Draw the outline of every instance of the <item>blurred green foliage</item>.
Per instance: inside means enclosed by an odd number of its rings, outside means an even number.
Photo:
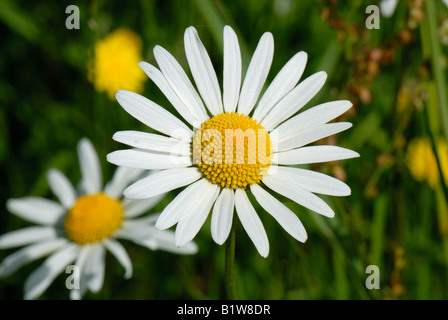
[[[308,106],[335,99],[350,99],[355,106],[341,119],[353,122],[353,128],[325,141],[356,150],[362,156],[358,159],[318,165],[313,168],[345,180],[352,189],[352,195],[345,198],[324,198],[335,209],[336,217],[330,220],[282,199],[300,218],[308,231],[308,241],[304,244],[296,242],[262,209],[256,207],[267,231],[271,249],[267,259],[260,257],[241,226],[237,226],[236,247],[236,286],[239,298],[248,299],[448,299],[448,237],[446,188],[431,189],[427,183],[414,181],[405,164],[405,151],[409,140],[418,136],[443,136],[447,124],[443,120],[446,92],[447,57],[448,47],[440,42],[438,29],[448,14],[441,1],[429,0],[430,5],[418,6],[419,1],[400,1],[393,18],[380,18],[380,29],[367,30],[365,9],[372,1],[336,1],[257,0],[235,1],[214,0],[134,1],[22,1],[0,0],[0,73],[0,167],[2,179],[0,186],[0,233],[27,226],[26,222],[8,213],[4,205],[7,198],[33,195],[53,198],[44,175],[51,166],[60,169],[75,183],[80,177],[75,144],[83,137],[90,138],[101,157],[105,182],[110,178],[115,168],[106,162],[105,154],[124,147],[111,139],[114,132],[127,129],[148,130],[103,93],[97,93],[87,78],[86,64],[96,40],[124,25],[141,36],[144,48],[144,59],[156,65],[151,49],[157,44],[167,48],[188,71],[183,45],[183,34],[186,27],[195,25],[221,79],[222,73],[222,27],[229,23],[238,33],[245,67],[263,32],[272,31],[276,43],[269,81],[297,51],[308,52],[308,63],[304,77],[320,70],[327,71],[329,77],[323,89]],[[107,255],[105,284],[99,294],[86,294],[87,299],[224,299],[224,246],[218,246],[211,240],[209,219],[195,239],[201,249],[196,256],[178,256],[163,252],[153,252],[129,243],[124,243],[134,264],[134,274],[131,280],[123,279],[123,269],[111,255]],[[0,280],[0,299],[22,299],[24,280],[43,260],[25,266],[8,278]],[[68,299],[68,293],[64,286],[65,276],[61,274],[44,295],[42,299]],[[75,3],[80,9],[80,30],[67,30],[65,7]],[[367,265],[377,265],[380,269],[381,288],[369,290],[365,287]],[[144,95],[176,113],[152,81],[146,81]],[[152,212],[160,212],[177,192],[171,192]],[[15,250],[0,250],[0,260]]]

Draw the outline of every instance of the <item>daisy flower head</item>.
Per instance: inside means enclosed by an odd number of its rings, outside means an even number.
[[[142,92],[146,76],[136,64],[142,60],[142,47],[141,40],[135,33],[128,29],[124,28],[120,28],[108,35],[103,39],[98,40],[95,44],[92,57],[88,64],[88,77],[98,92],[106,92],[110,99],[114,99],[115,92],[120,89],[125,89],[137,92]]]
[[[132,277],[132,263],[125,249],[116,239],[125,239],[154,250],[160,249],[181,254],[193,254],[198,250],[194,241],[181,248],[175,246],[174,234],[171,230],[163,231],[156,230],[154,224],[159,215],[155,214],[142,217],[141,215],[149,210],[159,202],[163,194],[143,200],[128,200],[121,197],[122,191],[133,181],[143,174],[143,170],[124,168],[117,168],[111,180],[102,188],[102,176],[99,159],[90,141],[85,138],[78,143],[78,151],[82,178],[77,191],[62,172],[56,169],[50,169],[47,174],[49,186],[59,202],[39,197],[27,197],[19,199],[8,199],[7,209],[14,214],[37,225],[13,231],[0,236],[0,249],[6,249],[25,246],[5,258],[0,265],[0,277],[6,277],[24,265],[38,259],[50,255],[25,281],[25,299],[34,299],[40,296],[60,273],[64,272],[69,265],[77,266],[79,271],[78,286],[70,290],[70,299],[80,299],[87,290],[98,292],[102,287],[104,279],[106,251],[110,251],[125,269],[125,278]]]
[[[315,141],[348,129],[352,125],[346,122],[328,123],[349,109],[352,104],[348,101],[327,102],[295,115],[320,90],[326,79],[326,72],[317,72],[299,83],[307,61],[306,52],[298,52],[282,68],[265,91],[261,94],[273,59],[274,41],[271,32],[263,33],[250,62],[245,76],[242,80],[242,64],[238,39],[231,26],[224,27],[223,79],[222,92],[210,58],[194,27],[187,28],[184,35],[185,52],[197,91],[184,70],[172,55],[160,46],[153,48],[159,69],[144,61],[139,64],[170,101],[185,122],[152,101],[138,94],[122,90],[117,92],[116,99],[126,111],[146,125],[162,134],[127,131],[118,131],[112,138],[134,148],[126,150],[118,150],[108,154],[108,161],[119,166],[161,170],[136,182],[124,190],[124,196],[133,199],[141,199],[186,186],[162,212],[156,223],[157,229],[167,229],[177,224],[175,232],[176,244],[181,246],[194,238],[211,212],[211,235],[216,243],[223,244],[229,235],[235,211],[246,232],[261,256],[266,257],[269,252],[268,238],[263,225],[247,194],[251,192],[256,200],[292,236],[303,243],[307,238],[307,234],[298,216],[267,190],[276,192],[307,208],[332,218],[335,212],[315,193],[338,196],[350,195],[350,189],[345,183],[327,175],[294,166],[359,157],[357,152],[335,146],[305,146]]]

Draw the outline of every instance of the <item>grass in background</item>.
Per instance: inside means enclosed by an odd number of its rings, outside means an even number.
[[[267,232],[271,249],[267,259],[260,257],[240,225],[236,230],[235,276],[237,296],[244,299],[446,299],[448,290],[448,216],[446,187],[442,178],[434,189],[425,181],[415,181],[406,164],[406,153],[409,142],[413,137],[447,138],[447,89],[446,82],[448,45],[441,43],[441,26],[448,17],[448,11],[439,0],[427,0],[422,7],[415,7],[419,0],[400,1],[393,18],[380,18],[380,29],[367,30],[365,9],[372,1],[319,1],[269,0],[225,1],[220,0],[110,2],[94,1],[57,2],[53,3],[4,0],[0,3],[1,54],[0,59],[0,167],[3,179],[0,188],[0,234],[26,226],[26,222],[8,213],[4,205],[7,198],[33,195],[51,197],[44,173],[51,167],[57,167],[75,183],[80,178],[75,145],[81,137],[89,136],[102,159],[104,181],[108,181],[116,167],[106,162],[106,154],[123,146],[110,139],[114,132],[121,130],[147,130],[105,94],[97,92],[87,78],[87,63],[96,41],[122,26],[129,28],[142,38],[144,60],[156,65],[151,49],[158,44],[170,51],[189,73],[183,47],[184,29],[192,24],[196,27],[221,79],[222,61],[222,27],[229,23],[238,34],[246,67],[263,31],[272,31],[275,43],[275,53],[269,81],[297,51],[308,52],[308,64],[303,77],[324,69],[329,76],[324,88],[307,106],[338,99],[350,99],[355,105],[343,118],[353,123],[353,128],[323,142],[336,144],[360,152],[361,158],[315,166],[318,170],[345,180],[352,189],[352,195],[345,198],[329,197],[325,199],[335,210],[336,218],[328,219],[282,199],[299,216],[308,232],[308,241],[304,244],[295,241],[261,208],[257,208]],[[105,284],[99,294],[86,294],[86,299],[225,299],[225,246],[217,246],[211,238],[208,220],[195,239],[201,249],[196,256],[178,256],[163,252],[152,252],[125,242],[134,267],[134,276],[129,280],[123,280],[123,269],[111,256],[107,255]],[[0,299],[22,299],[24,280],[41,261],[26,266],[8,278],[0,280]],[[66,30],[65,7],[75,3],[80,9],[81,25],[79,30]],[[174,113],[174,109],[153,83],[148,79],[143,94]],[[67,299],[63,273],[41,298],[47,299]],[[365,285],[367,265],[377,265],[380,270],[381,288],[369,291]],[[152,212],[160,212],[178,191],[170,193]],[[13,251],[0,250],[0,260]],[[442,162],[434,143],[435,156]]]

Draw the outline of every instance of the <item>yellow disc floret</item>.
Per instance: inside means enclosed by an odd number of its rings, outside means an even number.
[[[120,227],[123,219],[123,209],[119,201],[109,197],[103,193],[93,194],[81,196],[67,214],[65,218],[64,225],[67,237],[74,242],[82,245],[99,241],[111,235],[116,229]]]
[[[243,114],[227,112],[219,114],[204,122],[199,130],[196,131],[193,140],[193,161],[209,181],[224,187],[236,189],[239,188],[245,188],[251,184],[260,182],[264,174],[266,174],[272,159],[272,145],[271,140],[266,130],[255,120],[248,116]]]

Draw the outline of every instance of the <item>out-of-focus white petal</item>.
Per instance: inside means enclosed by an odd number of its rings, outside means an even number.
[[[37,299],[49,286],[59,274],[63,272],[64,269],[74,261],[79,250],[79,246],[71,243],[60,248],[46,259],[41,266],[34,271],[27,279],[25,283],[25,289],[24,287],[25,294],[24,298],[27,300]]]
[[[123,246],[117,241],[113,239],[105,239],[104,242],[105,247],[113,254],[123,267],[125,269],[125,273],[124,277],[127,279],[131,278],[132,274],[132,263],[130,258]]]
[[[44,198],[36,197],[26,197],[18,199],[8,199],[6,205],[8,210],[17,216],[34,223],[46,225],[53,225],[57,223],[62,217],[66,210],[58,203]]]
[[[145,172],[145,170],[125,167],[117,167],[114,174],[112,178],[106,185],[104,189],[104,192],[113,198],[117,199],[121,197],[123,190],[139,177]]]
[[[77,197],[76,191],[71,183],[68,179],[62,172],[57,169],[51,168],[47,173],[47,180],[53,193],[57,196],[62,205],[67,209],[71,208],[75,202]]]
[[[83,191],[88,194],[101,192],[102,188],[102,173],[99,159],[97,154],[90,140],[86,138],[84,138],[79,141],[78,146],[78,154],[81,172],[81,187]]]
[[[0,236],[0,249],[11,248],[16,247],[39,241],[56,237],[57,233],[55,228],[51,226],[33,226],[9,232]]]

